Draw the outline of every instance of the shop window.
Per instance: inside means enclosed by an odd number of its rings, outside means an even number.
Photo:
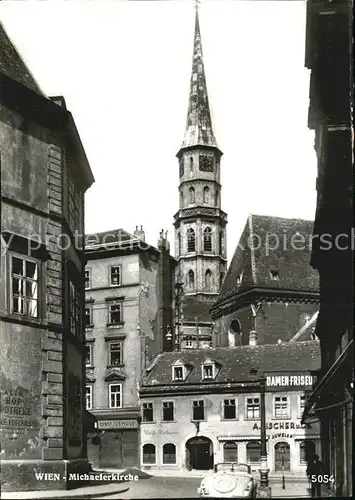
[[[283,419],[291,418],[290,417],[289,396],[274,396],[274,418]]]
[[[143,454],[142,461],[144,465],[155,464],[156,462],[156,450],[155,445],[151,444],[145,444],[143,447]]]
[[[259,442],[251,441],[253,442],[248,442],[246,447],[247,455],[247,460],[248,464],[260,462],[261,452],[261,445]]]
[[[307,464],[311,457],[315,454],[316,450],[316,446],[314,441],[309,440],[305,440],[300,443],[300,463],[303,464]]]
[[[260,398],[258,397],[248,397],[246,400],[246,419],[251,420],[260,419]]]
[[[86,399],[86,408],[87,410],[91,410],[92,408],[92,388],[93,390],[92,385],[87,385],[86,388],[86,395],[85,393]]]
[[[110,269],[110,286],[120,286],[121,284],[121,273],[120,266],[111,266]]]
[[[227,463],[237,463],[238,461],[238,444],[232,441],[229,441],[224,444],[223,450],[224,452],[224,462]]]
[[[163,449],[163,464],[176,464],[176,447],[174,444],[168,443],[169,444],[164,444]]]
[[[205,420],[205,412],[204,401],[202,400],[196,400],[198,401],[193,401],[193,421],[198,421]]]
[[[225,399],[223,403],[223,419],[236,419],[236,399]]]
[[[174,402],[170,401],[166,402],[163,402],[162,413],[162,420],[165,421],[174,421]]]
[[[153,403],[151,402],[147,402],[142,404],[142,416],[143,422],[153,422],[154,420],[154,412]]]

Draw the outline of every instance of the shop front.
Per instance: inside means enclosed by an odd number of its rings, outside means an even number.
[[[94,468],[100,468],[123,469],[131,467],[137,467],[139,463],[138,453],[139,455],[139,424],[137,418],[133,419],[122,419],[98,420],[95,434],[88,435],[88,458]]]

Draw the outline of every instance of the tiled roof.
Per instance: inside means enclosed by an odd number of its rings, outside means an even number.
[[[201,37],[198,14],[196,10],[193,59],[188,110],[185,135],[181,148],[184,148],[198,145],[214,147],[218,146],[213,131],[207,89],[203,58]]]
[[[0,23],[0,72],[6,75],[34,91],[42,95],[44,95],[36,81],[20,55],[8,36],[1,21]]]
[[[193,350],[188,350],[180,352],[166,352],[159,355],[152,364],[149,372],[143,380],[143,385],[147,386],[168,385],[176,386],[190,384],[211,384],[210,380],[202,380],[201,365],[208,356],[221,365],[220,369],[213,383],[220,384],[255,380],[256,376],[251,374],[250,370],[255,368],[264,373],[297,372],[308,372],[320,369],[320,349],[318,341],[304,341],[306,342],[284,343],[274,345],[242,346],[231,348],[220,348]],[[193,367],[185,381],[179,382],[172,380],[172,364],[178,360],[182,360],[185,364]]]
[[[85,246],[90,248],[90,245],[104,244],[115,243],[113,242],[121,243],[136,239],[134,236],[122,229],[116,229],[114,230],[96,233],[93,233],[85,235]]]
[[[184,318],[184,322],[195,322],[197,317],[197,322],[212,322],[210,311],[211,308],[215,302],[215,298],[211,299],[197,296],[186,296],[183,302],[182,310]]]
[[[264,287],[277,289],[301,291],[318,292],[319,288],[318,272],[310,266],[311,246],[311,239],[313,232],[313,221],[298,219],[289,219],[271,216],[249,215],[248,219],[227,272],[221,291],[217,300],[217,304],[235,294],[243,292],[252,287]]]

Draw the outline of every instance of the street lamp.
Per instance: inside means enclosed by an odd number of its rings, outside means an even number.
[[[281,443],[280,448],[282,463],[282,489],[285,489],[285,481],[284,468],[285,464],[284,457],[286,450],[285,444],[283,443]]]
[[[271,491],[269,486],[269,482],[268,475],[269,471],[267,461],[266,436],[266,414],[265,403],[266,383],[266,379],[263,373],[259,373],[259,379],[258,379],[260,390],[260,433],[261,443],[260,466],[259,472],[260,476],[259,498],[271,498]],[[251,369],[250,372],[252,374],[258,374],[258,369]]]

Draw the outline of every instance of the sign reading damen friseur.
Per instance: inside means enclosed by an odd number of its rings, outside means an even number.
[[[275,388],[279,387],[286,388],[312,388],[317,378],[309,374],[284,374],[274,374],[266,376],[266,384],[267,388]]]
[[[101,429],[136,429],[138,428],[138,424],[137,420],[132,419],[130,420],[108,420],[98,421],[98,428]]]

